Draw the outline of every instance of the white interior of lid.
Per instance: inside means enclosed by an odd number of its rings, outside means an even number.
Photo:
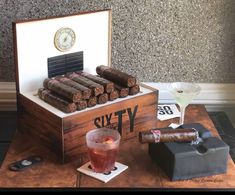
[[[85,14],[69,16],[58,18],[40,20],[29,22],[21,22],[16,24],[17,51],[18,61],[19,92],[23,94],[34,91],[41,87],[44,79],[48,77],[47,59],[50,57],[82,51],[84,54],[84,71],[94,74],[96,73],[95,68],[101,64],[109,66],[110,58],[109,54],[110,44],[110,11],[102,11],[100,12],[94,12]],[[68,27],[73,29],[76,34],[76,41],[74,46],[67,52],[62,52],[56,49],[54,45],[54,36],[57,30],[63,27]]]
[[[50,112],[51,112],[59,117],[63,118],[64,117],[73,115],[79,113],[92,110],[100,107],[105,106],[119,102],[139,96],[147,94],[153,91],[147,88],[143,87],[140,86],[140,93],[139,93],[135,95],[128,96],[124,98],[119,98],[113,101],[108,101],[107,103],[103,104],[97,104],[96,106],[89,108],[83,109],[85,110],[78,111],[71,113],[68,114],[63,112],[47,103],[39,98],[37,94],[37,91],[33,91],[25,93],[24,92],[24,96],[31,100],[32,101],[36,103],[42,107],[46,109]]]

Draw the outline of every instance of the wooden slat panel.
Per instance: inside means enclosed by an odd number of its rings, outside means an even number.
[[[33,115],[38,118],[43,122],[43,121],[47,121],[54,129],[60,132],[62,129],[62,122],[61,118],[50,112],[32,101],[20,94],[17,95],[17,99],[18,105],[17,112],[20,118],[20,116],[22,111],[25,111]]]
[[[63,123],[65,128],[72,127],[70,130],[66,130],[64,134],[64,148],[67,159],[72,157],[67,155],[79,155],[85,151],[81,149],[85,143],[85,133],[92,129],[99,128],[94,124],[98,121],[97,123],[102,126],[102,122],[104,119],[103,125],[106,126],[107,124],[107,118],[110,118],[110,123],[115,125],[117,130],[119,125],[122,127],[118,129],[121,130],[121,141],[123,142],[128,139],[137,135],[139,131],[143,131],[151,128],[155,128],[157,124],[157,95],[156,91],[151,93],[128,100],[107,106],[101,107],[88,112],[84,112],[79,114],[79,115],[67,117],[65,118]],[[122,113],[122,122],[117,114],[114,114],[118,112]],[[137,111],[133,120],[128,116],[132,116],[135,111]],[[73,152],[77,150],[77,154]]]
[[[55,152],[58,156],[58,160],[62,163],[64,161],[64,157],[63,150],[64,152],[63,143],[62,124],[62,120],[46,110],[24,97],[20,95],[19,94],[18,108],[17,112],[18,116],[18,130],[19,130],[24,133],[32,140],[40,140],[40,145],[44,145]]]

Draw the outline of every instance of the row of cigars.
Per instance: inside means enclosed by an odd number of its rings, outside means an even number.
[[[88,107],[92,107],[98,104],[104,104],[109,101],[112,101],[118,98],[122,98],[139,93],[140,89],[135,77],[119,70],[102,65],[96,68],[97,75],[93,75],[82,71],[66,73],[65,75],[59,75],[53,78],[46,78],[43,82],[43,88],[38,88],[38,94],[39,98],[60,110],[66,113],[70,113],[79,110],[83,110]]]

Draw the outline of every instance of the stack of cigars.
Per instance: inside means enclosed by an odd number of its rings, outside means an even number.
[[[46,78],[43,82],[43,88],[38,88],[38,94],[39,98],[60,110],[66,113],[70,113],[92,107],[98,104],[104,104],[109,101],[112,101],[118,98],[123,98],[129,95],[134,95],[140,92],[140,88],[137,82],[135,77],[126,73],[113,68],[107,66],[101,65],[96,67],[96,73],[99,75],[93,75],[82,71],[66,73],[65,75],[60,75],[53,78]]]

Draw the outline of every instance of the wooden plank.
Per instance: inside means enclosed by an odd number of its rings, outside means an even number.
[[[62,127],[62,122],[61,118],[50,112],[44,108],[20,94],[17,95],[17,100],[18,104],[17,113],[19,117],[22,115],[22,112],[26,111],[35,116],[41,119],[41,121],[46,121],[56,130],[61,131]],[[48,120],[49,119],[51,120]]]
[[[41,107],[40,107],[35,103],[29,100],[23,96],[22,95],[18,95],[18,99],[21,101],[18,101],[18,108],[17,112],[18,118],[18,130],[25,134],[25,136],[27,136],[29,140],[40,140],[40,145],[45,145],[56,153],[61,163],[64,162],[63,136],[62,131],[62,119],[56,116],[45,109]],[[37,112],[34,111],[37,110]]]
[[[56,154],[50,151],[38,142],[31,140],[24,136],[24,134],[17,132],[14,137],[12,144],[11,144],[3,164],[0,170],[0,188],[30,188],[61,187],[67,188],[70,187],[77,187],[77,174],[76,167],[80,165],[79,159],[73,163],[69,163],[65,165],[61,165]],[[43,158],[43,162],[39,164],[20,172],[15,172],[8,169],[8,165],[31,155],[38,155]]]

